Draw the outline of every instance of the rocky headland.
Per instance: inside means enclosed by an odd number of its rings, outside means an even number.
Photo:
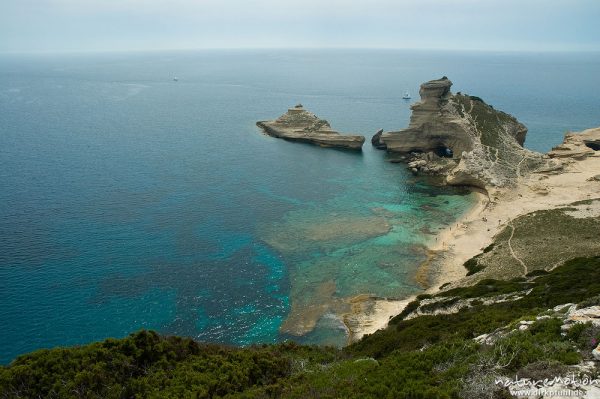
[[[302,105],[299,104],[293,108],[289,108],[287,112],[275,120],[271,121],[260,121],[256,124],[268,135],[292,141],[296,141],[314,144],[324,147],[330,147],[360,151],[365,140],[365,136],[355,135],[343,135],[332,129],[328,121],[321,119],[312,113],[304,109]]]
[[[372,141],[373,145],[394,154],[407,162],[410,169],[416,173],[444,175],[447,185],[466,185],[486,189],[490,187],[503,187],[511,185],[517,177],[529,171],[543,166],[547,163],[542,155],[522,148],[528,129],[511,115],[494,109],[480,98],[459,93],[453,94],[450,90],[452,82],[446,77],[421,84],[420,92],[421,100],[411,106],[412,112],[409,126],[405,129],[377,134]]]

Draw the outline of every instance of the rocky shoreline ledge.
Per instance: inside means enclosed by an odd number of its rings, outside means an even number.
[[[265,133],[271,136],[281,138],[292,141],[296,141],[318,145],[322,147],[329,147],[360,151],[365,140],[365,136],[355,135],[343,135],[332,129],[328,121],[321,119],[312,113],[304,109],[302,105],[298,104],[294,108],[290,108],[287,112],[275,120],[269,121],[260,121],[256,123]]]

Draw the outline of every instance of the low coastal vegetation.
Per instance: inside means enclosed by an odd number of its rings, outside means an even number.
[[[600,255],[600,199],[577,202],[561,208],[542,210],[523,215],[509,222],[507,226],[496,236],[493,243],[476,256],[467,261],[464,266],[468,271],[468,275],[476,275],[477,279],[487,278],[506,279],[541,273],[550,270],[568,260],[576,257]]]
[[[521,318],[534,316],[548,309],[564,303],[578,303],[590,297],[600,294],[600,256],[591,258],[579,258],[568,261],[564,265],[545,275],[508,281],[485,279],[473,286],[457,288],[440,293],[435,297],[444,297],[460,299],[483,299],[511,293],[529,292],[520,299],[486,305],[473,300],[470,307],[453,314],[426,315],[406,320],[406,314],[397,316],[390,320],[389,327],[367,337],[347,349],[355,354],[366,354],[380,356],[397,349],[411,351],[433,344],[455,339],[471,339],[499,328]],[[410,307],[416,309],[419,302],[418,298]]]
[[[389,326],[344,349],[304,346],[289,343],[238,348],[201,344],[186,338],[161,336],[152,331],[141,331],[123,339],[112,339],[79,347],[42,350],[18,357],[9,365],[0,369],[0,398],[70,397],[81,398],[339,398],[497,398],[510,397],[509,390],[493,383],[499,377],[551,378],[568,372],[575,365],[591,358],[590,353],[600,338],[600,329],[590,324],[578,324],[563,334],[561,311],[551,310],[558,305],[572,303],[588,306],[600,304],[600,256],[571,259],[547,273],[508,281],[485,279],[470,287],[455,288],[438,294],[421,296],[400,315],[390,320]],[[421,301],[446,300],[450,298],[460,301],[470,300],[469,307],[455,313],[407,317],[419,308]],[[484,334],[492,335],[501,328],[507,332],[496,335],[493,345],[475,338]],[[524,292],[514,300],[488,303],[491,298]],[[528,329],[517,328],[525,320]]]

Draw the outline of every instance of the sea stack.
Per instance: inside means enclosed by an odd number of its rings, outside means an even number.
[[[380,137],[373,137],[373,144],[379,148],[385,148],[388,152],[398,154],[407,161],[410,169],[415,173],[437,174],[444,176],[448,184],[472,186],[485,189],[492,187],[510,186],[522,174],[542,166],[545,162],[541,155],[527,150],[522,147],[528,129],[511,115],[494,109],[480,98],[459,93],[453,94],[450,90],[452,82],[445,76],[440,79],[433,80],[422,84],[419,92],[421,100],[411,106],[412,113],[408,128],[402,130],[383,133]]]
[[[365,140],[365,136],[355,135],[343,135],[332,129],[328,121],[321,119],[312,113],[304,109],[302,105],[298,104],[277,119],[272,121],[260,121],[256,124],[268,135],[292,141],[296,141],[314,144],[324,147],[332,147],[360,151]]]

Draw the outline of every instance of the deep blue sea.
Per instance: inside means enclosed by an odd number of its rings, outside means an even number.
[[[389,297],[403,297],[422,290],[413,277],[435,232],[457,219],[474,198],[461,190],[435,187],[410,175],[403,166],[385,161],[385,153],[371,149],[369,138],[378,129],[394,130],[406,127],[410,115],[409,104],[417,99],[419,83],[446,75],[454,82],[453,90],[479,96],[496,108],[511,113],[530,128],[525,146],[544,152],[560,142],[565,131],[600,126],[600,54],[534,54],[395,51],[267,50],[73,55],[0,55],[0,363],[6,363],[19,354],[40,348],[78,344],[111,337],[122,337],[141,328],[188,336],[204,341],[239,345],[295,339],[301,342],[344,344],[345,331],[335,310],[339,300],[365,293]],[[368,135],[363,153],[352,153],[284,141],[261,135],[254,122],[275,118],[299,102],[340,131]],[[313,330],[300,338],[280,331],[282,325],[310,324],[312,316]],[[413,95],[411,102],[400,99],[407,89]]]

